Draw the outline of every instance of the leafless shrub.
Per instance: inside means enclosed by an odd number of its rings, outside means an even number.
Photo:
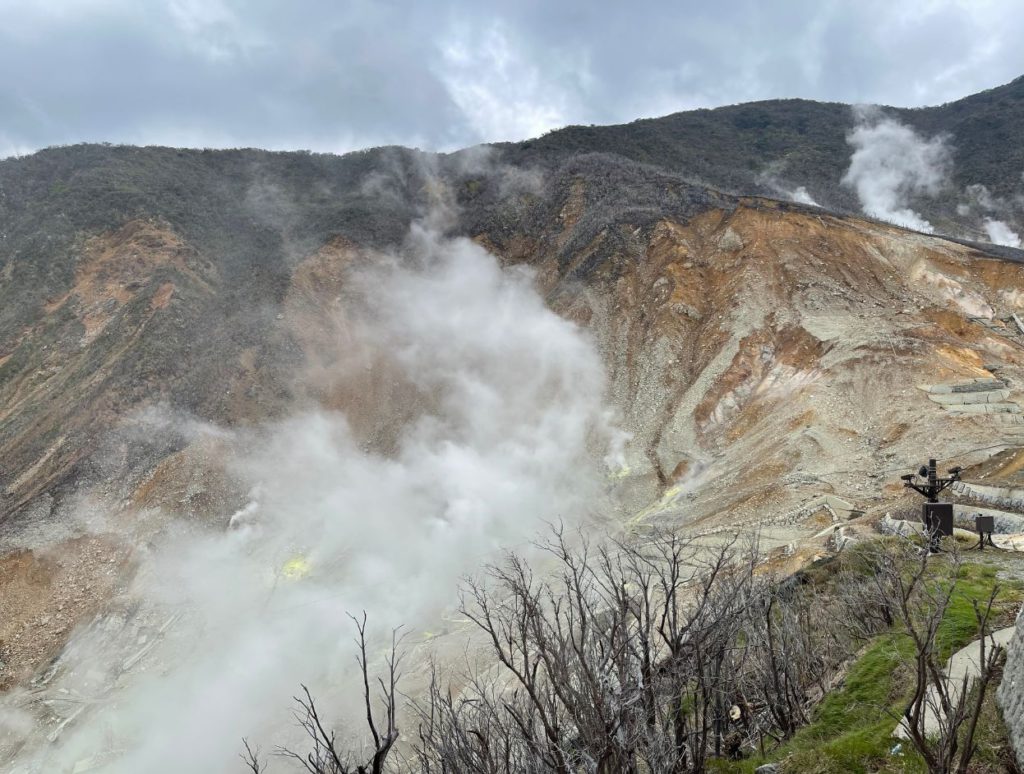
[[[748,707],[763,709],[754,731],[781,741],[788,738],[801,726],[809,722],[809,708],[827,692],[836,668],[850,653],[849,641],[838,637],[826,626],[828,601],[811,589],[801,588],[787,590],[784,586],[768,585],[759,596],[757,606],[749,610],[743,627],[747,653],[745,668],[740,672],[742,691]]]
[[[574,549],[560,532],[542,547],[556,559],[557,572],[539,579],[521,557],[511,555],[503,565],[491,569],[487,582],[469,583],[461,610],[484,635],[501,669],[486,679],[476,673],[456,696],[435,680],[428,698],[416,705],[421,725],[416,758],[422,772],[643,772],[702,772],[710,755],[737,757],[743,744],[752,745],[762,729],[783,726],[782,739],[805,720],[812,685],[824,683],[829,660],[842,659],[817,636],[814,618],[820,602],[798,590],[783,594],[772,580],[755,572],[759,559],[756,547],[731,540],[713,548],[667,533],[596,547],[585,541]]]

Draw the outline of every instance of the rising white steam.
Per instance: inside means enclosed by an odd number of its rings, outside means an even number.
[[[789,193],[790,198],[795,202],[815,206],[819,206],[804,186],[799,186]]]
[[[140,552],[141,570],[127,596],[137,608],[78,635],[49,689],[81,703],[86,709],[47,743],[53,724],[32,733],[14,771],[55,773],[97,771],[119,774],[222,774],[244,770],[238,756],[243,735],[267,747],[290,739],[290,699],[302,681],[312,686],[334,719],[353,707],[351,627],[345,612],[366,609],[377,632],[403,624],[419,639],[453,605],[459,577],[475,569],[498,549],[530,539],[548,520],[578,521],[593,501],[601,479],[600,455],[607,445],[603,365],[594,347],[576,326],[550,312],[534,289],[529,271],[502,269],[494,258],[470,240],[446,240],[424,227],[415,227],[405,254],[361,271],[352,282],[359,296],[345,324],[344,361],[362,369],[385,360],[393,379],[404,386],[402,404],[386,407],[412,416],[388,455],[370,451],[341,414],[314,410],[257,431],[230,433],[235,474],[253,490],[252,501],[225,531],[175,530]],[[12,734],[25,733],[29,703],[23,693],[19,713],[8,713]],[[139,636],[140,616],[153,623]],[[274,771],[290,770],[277,760]]]
[[[924,139],[911,128],[871,107],[855,108],[856,127],[847,135],[847,141],[854,149],[848,169],[841,183],[855,189],[865,214],[906,227],[929,233],[934,231],[933,225],[908,206],[910,196],[935,195],[945,184],[952,155],[945,136]]]
[[[982,229],[990,242],[994,244],[1018,248],[1021,246],[1021,238],[1009,223],[1001,218],[1013,218],[1016,208],[1013,202],[1002,197],[995,195],[983,184],[972,184],[965,187],[963,200],[957,206],[957,213],[963,217],[980,216]]]
[[[990,241],[994,244],[1017,248],[1021,247],[1021,239],[1018,233],[1012,230],[1009,225],[1002,221],[989,218],[985,218],[983,222],[983,226]]]
[[[993,195],[985,185],[981,184],[972,184],[965,187],[964,195],[968,202],[957,207],[964,206],[968,212],[960,214],[968,214],[973,206],[983,211],[992,212],[1004,210],[1007,205],[1005,201],[999,197]]]
[[[782,178],[787,165],[785,160],[777,160],[768,164],[757,176],[757,182],[767,187],[778,196],[799,203],[814,206],[820,206],[804,186],[800,185],[794,188]]]

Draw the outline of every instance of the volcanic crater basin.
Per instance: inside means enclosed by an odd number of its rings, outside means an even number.
[[[800,562],[825,549],[828,529],[879,515],[903,501],[897,475],[931,455],[969,465],[1020,442],[1017,427],[989,412],[949,411],[949,405],[990,405],[932,399],[919,385],[998,384],[999,403],[1017,404],[1024,342],[1011,317],[1024,303],[1024,268],[974,247],[866,220],[765,200],[698,191],[679,178],[588,156],[552,171],[543,190],[463,202],[457,229],[497,256],[506,271],[528,268],[547,307],[578,326],[598,352],[607,380],[606,402],[629,439],[603,483],[615,523],[632,530],[671,525],[713,545],[735,531],[758,533],[780,561]],[[0,548],[0,587],[6,607],[0,630],[4,685],[24,687],[58,656],[75,626],[94,633],[105,619],[129,621],[119,631],[139,646],[120,663],[145,669],[151,643],[171,616],[134,623],[116,612],[142,549],[171,524],[220,534],[251,494],[225,469],[223,441],[215,432],[181,432],[181,425],[234,429],[258,427],[309,408],[346,414],[356,447],[393,457],[407,428],[445,402],[397,369],[395,356],[361,343],[353,277],[392,254],[384,237],[408,228],[402,218],[353,226],[349,212],[318,211],[283,234],[251,218],[235,224],[246,255],[229,252],[222,231],[158,212],[74,232],[72,259],[4,333],[0,355]],[[605,181],[617,175],[647,199],[644,208],[611,207]],[[99,520],[81,517],[86,501],[114,513]],[[48,734],[74,714],[54,707]],[[176,421],[152,423],[168,409]],[[12,280],[4,294],[26,290]]]

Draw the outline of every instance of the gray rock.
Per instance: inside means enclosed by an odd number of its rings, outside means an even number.
[[[778,774],[779,769],[777,764],[771,763],[773,764],[767,764],[760,766],[755,770],[755,774]]]
[[[733,252],[737,251],[743,248],[744,244],[742,239],[731,227],[727,227],[719,238],[719,247],[723,250]]]
[[[1000,706],[1019,765],[1024,767],[1024,609],[1017,619],[1015,635],[1006,648],[1007,654],[1003,677],[997,692],[997,701]]]
[[[922,526],[918,523],[905,520],[894,519],[887,513],[878,524],[878,528],[883,534],[896,535],[906,537],[922,533]]]

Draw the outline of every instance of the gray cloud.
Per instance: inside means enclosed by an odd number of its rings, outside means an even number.
[[[232,0],[44,0],[34,4],[0,0],[0,73],[0,157],[62,142],[99,141],[220,147],[247,146],[343,151],[363,146],[396,143],[431,149],[451,149],[484,141],[524,138],[569,123],[613,123],[680,110],[764,98],[798,96],[839,101],[905,105],[938,104],[1009,80],[1024,72],[1024,51],[1014,43],[1024,32],[1024,19],[1011,0],[976,3],[915,1],[895,4],[874,0],[857,4],[808,1],[772,5],[748,0],[713,4],[643,0],[629,4],[509,2],[482,4],[461,0],[431,3],[310,0],[301,4]]]

